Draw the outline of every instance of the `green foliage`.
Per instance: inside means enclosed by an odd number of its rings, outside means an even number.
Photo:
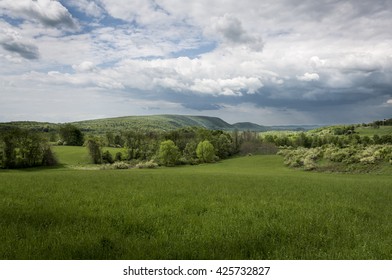
[[[310,148],[309,149],[301,147],[294,149],[284,149],[279,152],[280,155],[284,156],[284,162],[287,166],[294,167],[301,167],[307,170],[332,170],[337,168],[338,171],[347,171],[354,172],[356,168],[358,172],[369,171],[365,167],[370,165],[375,166],[387,163],[392,159],[392,145],[373,145],[369,146],[357,145],[351,145],[343,148],[333,145],[326,145],[322,147]]]
[[[102,157],[101,148],[97,141],[93,139],[88,139],[85,144],[88,150],[89,154],[91,158],[92,163],[97,164],[103,163],[102,162]]]
[[[179,158],[180,154],[178,147],[175,144],[172,140],[167,140],[162,142],[161,142],[158,156],[161,163],[166,166],[174,166]]]
[[[189,161],[196,158],[197,157],[196,153],[197,143],[194,141],[192,141],[187,143],[183,151],[183,155],[185,159]]]
[[[114,163],[114,160],[110,152],[111,151],[106,150],[106,151],[102,153],[102,161],[103,163],[107,163],[111,164]]]
[[[213,145],[207,140],[206,140],[199,143],[196,150],[197,157],[198,157],[200,161],[207,163],[210,163],[214,161],[215,155],[215,150]]]
[[[82,146],[84,142],[84,138],[83,134],[80,129],[75,126],[75,125],[70,124],[66,124],[61,127],[59,132],[60,134],[61,141],[62,141],[64,145],[75,146]]]
[[[18,128],[10,128],[0,130],[0,168],[21,168],[39,166],[52,166],[57,164],[56,159],[52,153],[49,145],[46,139],[42,137],[40,133]]]
[[[111,166],[115,169],[129,169],[131,167],[130,164],[127,163],[122,161],[118,161],[114,163]]]
[[[158,167],[158,164],[153,160],[149,160],[151,161],[142,162],[138,163],[135,167],[141,169],[147,168],[148,169],[153,169]]]
[[[51,146],[46,146],[43,148],[42,165],[45,166],[54,166],[58,164],[58,160],[54,153],[53,153],[51,148],[49,147]]]
[[[115,155],[114,161],[122,161],[122,153],[121,152],[117,152]]]
[[[201,127],[209,129],[219,129],[232,130],[233,126],[218,118],[201,116],[164,115],[154,115],[150,116],[133,116],[84,121],[72,123],[87,132],[93,132],[101,134],[105,134],[110,131],[112,132],[127,131],[170,131],[186,127]]]

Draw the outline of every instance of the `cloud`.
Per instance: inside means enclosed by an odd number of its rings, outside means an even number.
[[[224,16],[215,18],[212,21],[212,25],[216,32],[222,37],[224,42],[231,44],[238,45],[240,44],[249,45],[250,48],[257,51],[261,51],[263,47],[263,42],[260,36],[251,35],[246,32],[243,27],[241,22],[238,18],[231,14],[225,14]]]
[[[13,30],[0,35],[0,76],[0,86],[7,87],[10,96],[17,92],[29,107],[30,96],[22,88],[42,90],[48,103],[54,91],[66,99],[69,92],[77,92],[82,96],[86,92],[96,97],[92,102],[104,107],[103,100],[116,99],[110,112],[116,112],[114,105],[127,109],[118,114],[133,112],[143,113],[133,100],[139,100],[143,107],[155,108],[153,113],[164,113],[174,109],[189,114],[201,112],[229,118],[258,119],[263,123],[263,114],[268,114],[266,121],[273,123],[333,121],[349,122],[359,117],[372,119],[383,114],[392,115],[391,107],[387,100],[392,100],[392,37],[388,27],[392,25],[392,2],[381,0],[348,1],[323,0],[317,1],[267,0],[263,1],[245,0],[241,1],[227,0],[223,6],[221,1],[209,0],[187,1],[165,0],[71,0],[67,1],[31,0],[0,0],[0,30]],[[7,103],[0,94],[0,103]],[[166,102],[171,106],[159,106]],[[78,107],[69,106],[73,111]],[[7,114],[15,114],[9,109]]]
[[[16,53],[23,57],[23,58],[30,59],[38,59],[39,57],[39,52],[37,47],[33,45],[15,41],[10,41],[12,42],[0,42],[0,44],[5,50]]]
[[[190,86],[190,90],[201,93],[205,93],[214,95],[235,96],[241,96],[245,93],[250,94],[254,94],[258,90],[264,86],[259,79],[252,77],[248,78],[244,77],[235,77],[230,79],[219,79],[215,80],[206,78],[204,79],[195,79],[193,85]]]
[[[91,72],[95,70],[96,68],[96,67],[93,62],[89,61],[85,61],[78,65],[72,65],[72,67],[75,71],[80,72]]]
[[[310,82],[311,81],[318,81],[320,78],[318,74],[316,73],[305,73],[305,74],[301,76],[297,76],[297,79],[300,81]]]
[[[173,22],[174,18],[171,17],[164,7],[158,4],[158,1],[150,0],[134,0],[130,3],[129,1],[125,0],[100,0],[100,2],[108,14],[114,18],[120,19],[129,22],[135,21],[139,24],[143,25],[159,27],[166,26]],[[176,5],[176,3],[171,5]]]
[[[386,103],[390,105],[392,105],[392,99],[389,99],[389,101],[388,99]]]
[[[34,20],[39,22],[44,25],[50,27],[64,27],[73,29],[77,27],[77,23],[69,12],[59,1],[53,0],[20,0],[16,1],[12,0],[4,0],[0,2],[0,13],[6,14],[11,17],[18,18],[22,18],[28,21]]]
[[[12,53],[15,53],[26,59],[31,60],[40,58],[39,57],[39,52],[38,47],[31,43],[23,41],[20,35],[16,32],[12,30],[8,29],[7,31],[6,29],[4,34],[0,35],[0,45],[6,50]]]
[[[202,111],[206,111],[219,110],[224,109],[224,106],[217,104],[205,103],[200,102],[196,103],[185,103],[181,105],[185,107],[193,110]]]
[[[104,10],[95,2],[91,0],[70,0],[69,3],[70,5],[75,7],[86,14],[86,15],[96,17],[96,18],[100,17],[104,14]]]

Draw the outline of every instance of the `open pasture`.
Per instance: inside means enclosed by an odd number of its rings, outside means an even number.
[[[0,259],[392,259],[392,176],[369,174],[328,174],[312,173],[289,169],[283,166],[281,156],[254,156],[227,160],[215,164],[146,170],[74,170],[65,168],[53,169],[0,170]]]

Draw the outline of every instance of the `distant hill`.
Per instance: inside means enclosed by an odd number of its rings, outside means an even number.
[[[270,127],[264,126],[259,125],[254,123],[248,122],[240,122],[232,125],[233,128],[238,130],[241,131],[247,131],[245,130],[254,131],[266,131],[270,130]]]
[[[233,124],[228,123],[218,117],[200,116],[174,115],[151,115],[149,116],[131,116],[99,119],[74,122],[70,123],[80,128],[83,132],[101,134],[110,131],[114,132],[128,130],[159,130],[168,131],[184,127],[202,127],[208,129],[215,130],[234,131],[232,130],[247,131],[255,131],[284,130],[285,128],[290,130],[299,129],[306,130],[306,127],[297,126],[275,127],[263,126],[249,122],[241,122]],[[0,127],[9,126],[15,126],[40,131],[49,132],[58,130],[61,125],[62,124],[56,123],[26,121],[16,122],[0,123]]]
[[[234,127],[221,119],[216,117],[198,116],[172,115],[152,115],[150,116],[132,116],[102,119],[81,121],[72,123],[84,131],[94,131],[99,132],[125,130],[136,130],[140,129],[147,130],[162,130],[167,131],[185,127],[202,127],[215,130],[230,130]]]

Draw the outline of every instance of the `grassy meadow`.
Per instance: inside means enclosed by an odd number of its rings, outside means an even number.
[[[304,172],[284,167],[280,156],[253,156],[232,159],[213,164],[170,168],[117,170],[77,170],[70,168],[0,170],[0,259],[392,259],[392,175],[360,174],[335,174]],[[75,147],[58,147],[56,152],[61,162],[69,166],[80,162],[80,156],[87,150],[73,150],[74,154],[63,151]]]
[[[367,127],[360,127],[356,128],[356,132],[360,134],[358,135],[364,136],[368,136],[370,137],[377,134],[378,135],[380,136],[385,135],[392,134],[392,126],[381,126],[377,128],[376,128],[369,126]]]

